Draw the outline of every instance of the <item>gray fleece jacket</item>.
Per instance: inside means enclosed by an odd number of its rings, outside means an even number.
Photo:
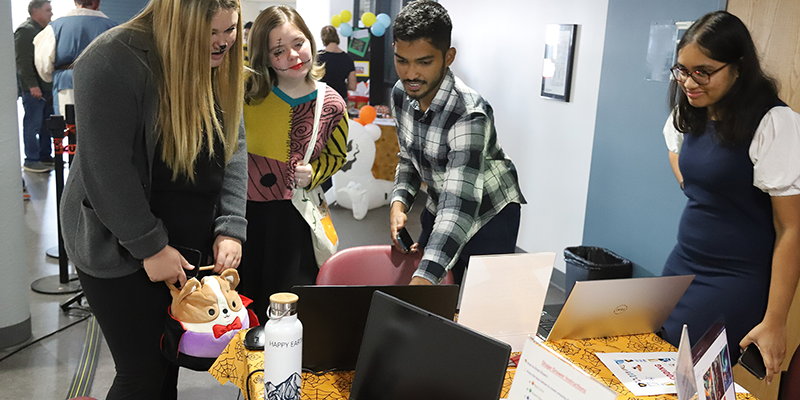
[[[151,172],[157,140],[156,122],[159,100],[157,85],[162,73],[152,34],[117,28],[102,34],[86,49],[74,66],[76,125],[80,140],[61,201],[61,224],[68,256],[81,271],[98,278],[114,278],[128,275],[143,267],[142,260],[157,253],[168,244],[168,234],[162,223],[150,211]],[[246,236],[247,155],[243,120],[239,127],[238,150],[226,166],[218,214],[215,223],[215,235],[225,235],[245,241]]]

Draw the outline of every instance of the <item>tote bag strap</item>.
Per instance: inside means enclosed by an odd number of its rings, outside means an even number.
[[[319,124],[326,91],[326,83],[322,82],[316,82],[317,97],[314,116],[314,120],[311,139],[310,139],[306,153],[303,160],[304,164],[308,164],[313,153],[318,136]]]

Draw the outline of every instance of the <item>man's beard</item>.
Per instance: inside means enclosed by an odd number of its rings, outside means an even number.
[[[443,62],[442,68],[439,75],[434,78],[434,83],[427,86],[427,90],[420,94],[416,95],[409,94],[407,93],[410,98],[417,100],[424,98],[434,91],[438,91],[440,85],[444,78],[445,73],[447,68]],[[416,83],[426,84],[429,82],[423,81],[409,80],[405,80],[402,82],[407,83],[411,82]]]

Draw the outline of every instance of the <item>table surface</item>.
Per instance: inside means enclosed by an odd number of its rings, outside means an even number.
[[[636,397],[616,378],[594,354],[598,352],[649,352],[676,351],[674,347],[653,334],[636,335],[582,340],[563,340],[544,343],[548,346],[618,393],[618,400],[677,400],[675,395]],[[263,352],[251,351],[244,348],[243,341],[246,330],[241,330],[231,341],[209,371],[222,385],[229,381],[240,388],[243,393],[250,393],[246,399],[264,399],[263,367]],[[302,400],[348,400],[354,371],[341,371],[317,375],[303,372]],[[516,367],[508,367],[500,398],[506,398],[516,371]],[[736,400],[757,400],[752,395],[737,393]]]

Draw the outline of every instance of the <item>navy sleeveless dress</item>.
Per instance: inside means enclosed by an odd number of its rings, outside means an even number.
[[[680,221],[677,244],[665,263],[663,276],[694,274],[695,278],[664,325],[667,340],[677,347],[683,324],[688,325],[692,346],[718,318],[725,321],[730,355],[734,363],[740,353],[739,343],[748,332],[763,319],[767,304],[775,236],[770,196],[753,185],[753,166],[748,153],[749,143],[734,147],[727,147],[720,144],[712,121],[702,135],[685,134],[679,158],[680,170],[684,178],[684,191],[688,201]]]

